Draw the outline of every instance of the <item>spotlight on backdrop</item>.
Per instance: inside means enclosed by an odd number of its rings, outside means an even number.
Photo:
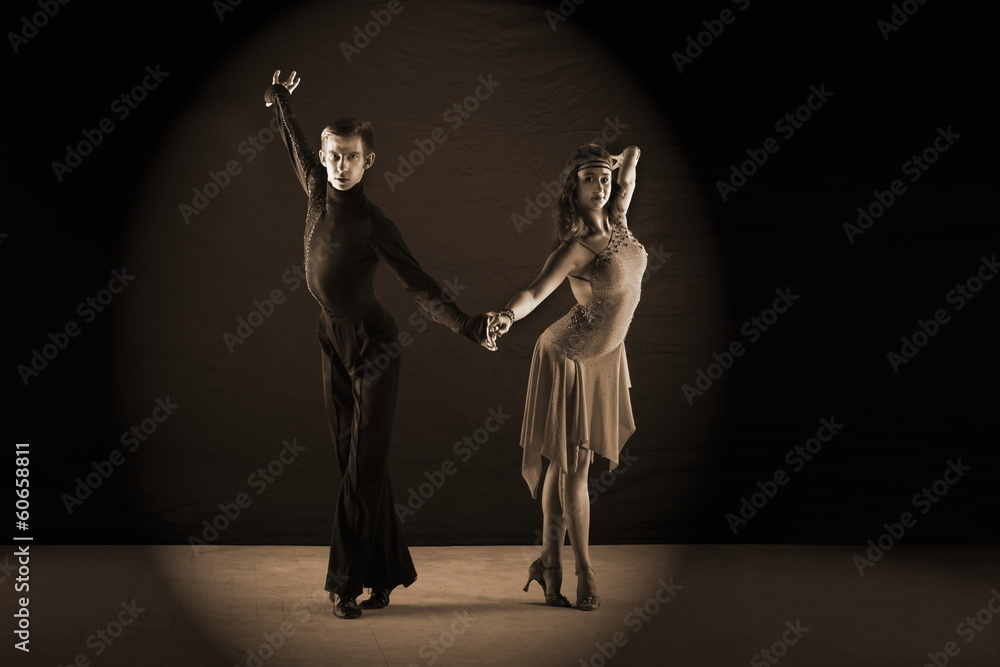
[[[533,279],[552,247],[553,185],[574,147],[598,140],[615,152],[633,143],[643,149],[629,224],[650,254],[643,292],[627,341],[637,431],[626,445],[630,463],[612,474],[598,461],[593,468],[592,543],[680,542],[710,475],[717,398],[690,405],[680,389],[711,349],[721,349],[726,313],[715,245],[699,196],[662,109],[603,43],[567,18],[553,29],[542,6],[456,2],[401,5],[398,14],[374,15],[371,4],[323,3],[292,12],[253,37],[216,68],[165,137],[128,239],[127,264],[156,268],[134,284],[145,305],[119,313],[117,374],[122,415],[142,414],[166,396],[176,406],[144,443],[129,469],[131,496],[151,543],[326,545],[340,476],[324,414],[316,332],[318,308],[300,277],[305,199],[262,97],[276,68],[303,78],[293,95],[294,109],[315,148],[323,125],[345,114],[370,120],[376,132],[376,162],[363,178],[367,194],[399,227],[422,266],[454,291],[466,313],[496,309]],[[427,319],[391,274],[382,271],[376,281],[377,293],[411,341],[405,351],[391,457],[393,483],[410,545],[532,544],[541,514],[520,477],[519,431],[531,352],[538,335],[573,304],[566,285],[503,339],[498,354],[475,347]],[[495,414],[511,415],[479,444],[475,434]],[[456,472],[427,488],[450,459]],[[326,565],[320,560],[315,574],[318,587]]]

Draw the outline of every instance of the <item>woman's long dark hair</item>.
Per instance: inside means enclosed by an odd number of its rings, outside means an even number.
[[[611,162],[609,153],[603,147],[593,144],[579,147],[571,156],[565,176],[562,190],[555,213],[554,238],[555,245],[565,242],[569,243],[586,234],[586,226],[576,204],[577,173],[579,164],[598,156]],[[621,223],[625,217],[622,202],[623,189],[616,181],[612,180],[610,196],[604,207],[611,223]]]

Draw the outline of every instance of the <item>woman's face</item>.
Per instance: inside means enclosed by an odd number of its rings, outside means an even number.
[[[589,167],[578,172],[577,177],[576,202],[578,207],[582,209],[598,210],[602,209],[609,199],[611,191],[611,183],[612,171],[606,167]]]

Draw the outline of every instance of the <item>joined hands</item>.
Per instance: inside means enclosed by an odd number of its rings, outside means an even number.
[[[491,351],[498,351],[497,340],[510,329],[512,322],[509,316],[493,311],[486,313],[488,317],[486,331],[486,338],[481,344]]]

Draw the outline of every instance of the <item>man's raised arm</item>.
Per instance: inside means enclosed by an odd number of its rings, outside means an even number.
[[[290,98],[292,93],[301,80],[293,71],[286,82],[279,81],[280,69],[274,72],[272,85],[265,91],[265,104],[269,107],[273,105],[282,139],[287,147],[296,174],[304,190],[309,194],[310,173],[314,178],[316,169],[324,173],[318,176],[325,179],[325,172],[316,155],[310,148],[303,132],[292,112]]]

